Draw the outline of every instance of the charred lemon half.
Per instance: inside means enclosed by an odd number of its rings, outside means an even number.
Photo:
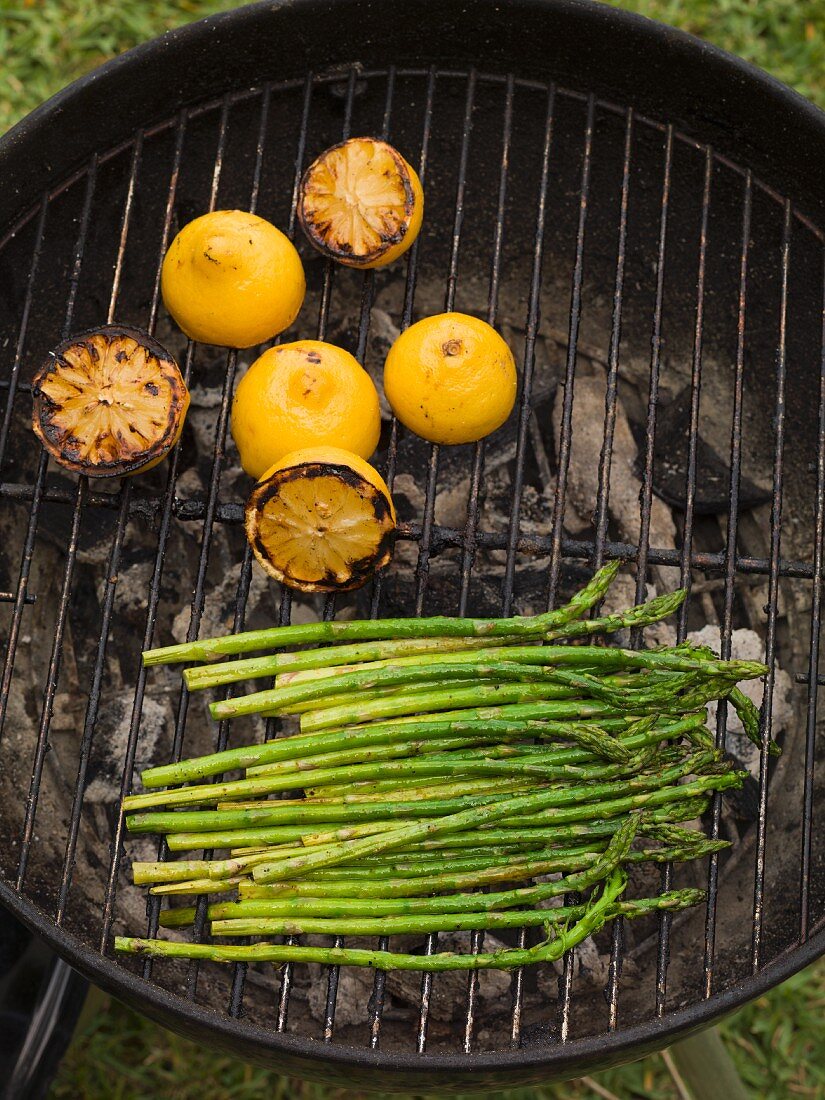
[[[108,325],[71,337],[56,348],[33,380],[33,429],[46,449],[58,463],[74,472],[96,478],[126,476],[148,469],[162,461],[179,438],[189,404],[189,392],[174,359],[163,346],[143,331],[118,325]]]
[[[386,565],[391,557],[396,514],[388,488],[376,470],[356,454],[334,447],[312,447],[291,452],[270,468],[255,487],[246,505],[245,522],[247,538],[259,563],[270,576],[292,588],[311,593],[352,590],[363,585],[375,571]]]
[[[323,254],[345,265],[364,269],[381,267],[391,263],[411,247],[420,230],[423,216],[423,191],[417,174],[397,150],[386,142],[370,138],[353,138],[329,148],[310,165],[302,180],[298,213],[303,228],[310,242]]]

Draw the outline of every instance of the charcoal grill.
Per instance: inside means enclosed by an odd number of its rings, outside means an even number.
[[[173,1029],[292,1074],[378,1089],[490,1089],[567,1077],[660,1047],[766,990],[825,951],[825,870],[815,811],[821,783],[818,699],[825,492],[825,360],[823,338],[825,117],[798,96],[742,62],[678,32],[600,5],[554,0],[461,3],[304,0],[253,5],[163,36],[78,81],[14,129],[0,145],[0,321],[4,409],[0,437],[3,674],[0,683],[0,901],[89,979]],[[676,634],[717,621],[726,657],[738,625],[759,630],[770,666],[762,717],[766,740],[778,733],[785,752],[776,766],[763,749],[747,796],[733,806],[717,797],[707,828],[736,842],[700,869],[708,904],[674,921],[664,915],[642,933],[617,925],[602,938],[603,990],[571,956],[556,975],[512,974],[504,1011],[485,997],[485,976],[464,978],[462,1005],[438,1015],[440,975],[399,994],[380,973],[352,994],[346,972],[229,968],[112,958],[112,935],[156,933],[159,913],[127,883],[133,849],[116,810],[139,768],[250,735],[248,729],[212,728],[176,676],[140,670],[141,647],[265,620],[289,621],[292,600],[256,575],[241,530],[244,483],[226,430],[233,385],[249,354],[184,344],[159,305],[159,261],[177,226],[209,208],[253,208],[295,235],[295,196],[302,169],[324,146],[359,132],[388,136],[418,168],[427,194],[426,228],[402,265],[376,274],[337,270],[302,245],[310,289],[295,334],[342,341],[373,371],[380,362],[379,325],[400,328],[440,308],[471,311],[502,327],[518,356],[522,389],[511,421],[485,447],[431,448],[386,421],[377,460],[399,497],[400,540],[393,568],[359,595],[299,609],[302,614],[505,613],[545,608],[609,557],[634,566],[637,597],[652,575],[692,589]],[[167,464],[144,477],[113,484],[71,479],[47,462],[30,433],[29,378],[60,337],[112,318],[150,328],[176,352],[193,389],[193,407],[184,436]],[[576,386],[586,370],[601,380],[595,489],[576,527],[567,490],[576,478]],[[682,464],[666,480],[681,482],[672,544],[660,544],[655,515],[663,475],[655,427],[678,398],[684,416],[668,423]],[[617,476],[637,478],[640,502],[635,527],[610,512]],[[792,719],[772,732],[772,700],[780,665],[793,674]],[[612,455],[625,413],[637,446],[636,473],[622,473]],[[708,506],[703,455],[709,445],[722,457],[722,502]],[[500,474],[505,504],[490,512]],[[684,873],[665,866],[661,886]]]

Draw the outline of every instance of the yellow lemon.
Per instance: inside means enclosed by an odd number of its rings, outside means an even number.
[[[334,345],[314,340],[302,340],[269,349],[254,362],[237,386],[231,413],[231,433],[238,448],[244,470],[256,479],[290,451],[313,445],[335,445],[368,459],[377,446],[380,430],[379,399],[371,378],[350,353]]]
[[[465,314],[453,312],[429,317],[414,324],[397,338],[385,361],[383,381],[386,396],[398,419],[413,432],[434,443],[457,444],[477,441],[494,431],[504,423],[513,408],[517,390],[517,374],[513,355],[503,338],[486,322]]]
[[[162,268],[161,289],[167,309],[186,335],[199,342],[241,348],[252,346],[270,339],[288,328],[298,315],[305,295],[306,284],[300,257],[289,239],[273,225],[256,215],[236,210],[223,210],[208,213],[190,222],[177,234],[165,256]]]
[[[376,470],[356,454],[336,447],[310,447],[287,454],[267,470],[252,492],[245,509],[245,532],[258,562],[270,576],[292,588],[307,592],[347,591],[362,586],[376,570],[390,562],[396,515],[389,489]]]
[[[323,254],[345,265],[364,269],[382,267],[392,262],[410,248],[420,231],[423,215],[423,192],[419,177],[399,152],[386,142],[370,138],[353,138],[327,149],[306,170],[301,185],[298,212],[300,222],[310,242]]]

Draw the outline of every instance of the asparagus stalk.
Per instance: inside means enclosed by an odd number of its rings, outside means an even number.
[[[329,805],[317,807],[310,803],[295,806],[281,819],[293,821],[296,825],[302,822],[327,825],[336,822],[345,822],[348,837],[354,836],[353,823],[368,823],[389,821],[402,814],[407,820],[435,818],[491,804],[518,793],[508,789],[501,793],[494,790],[476,795],[442,799],[379,803]],[[263,826],[194,832],[175,832],[167,834],[167,843],[172,852],[197,849],[234,848],[242,846],[269,845],[290,838],[282,826]],[[587,773],[588,781],[613,777],[623,773],[624,765],[610,765]],[[530,789],[534,792],[543,788],[546,783],[533,783]],[[302,835],[306,843],[311,834],[304,825]],[[545,780],[550,774],[550,768],[542,773]],[[374,830],[366,829],[368,835]]]
[[[425,898],[398,899],[402,912],[411,913],[432,911],[434,903],[439,913],[454,913],[484,911],[516,907],[520,905],[532,905],[574,891],[582,891],[600,882],[614,870],[627,856],[638,825],[638,816],[632,815],[622,822],[611,839],[607,849],[593,860],[590,866],[566,875],[553,882],[530,887],[522,887],[500,892],[485,894],[454,894],[435,899]]]
[[[451,654],[466,650],[481,650],[513,645],[519,637],[507,636],[496,638],[481,636],[452,638],[446,637],[398,638],[294,652],[279,653],[217,664],[209,664],[185,669],[183,675],[189,689],[194,691],[252,679],[276,676],[283,672],[301,672],[341,665],[355,665],[362,662],[375,662],[424,654]],[[678,609],[686,593],[680,590],[611,616],[569,624],[549,633],[550,637],[566,637],[569,629],[577,628],[574,635],[611,632],[624,628],[646,625],[667,617]]]
[[[412,684],[420,681],[433,679],[433,667],[429,664],[383,668],[373,671],[368,669],[322,680],[267,690],[216,702],[210,705],[210,714],[217,720],[266,712],[272,714],[287,713],[292,704],[310,700],[314,702],[328,694],[368,693],[371,689],[392,685]],[[568,698],[574,695],[558,678],[554,671],[546,673],[531,666],[501,660],[472,666],[473,680],[513,681],[536,680],[540,677],[549,685],[555,686],[555,693],[544,697],[555,698]],[[437,681],[468,677],[467,665],[443,662],[437,666]]]
[[[605,882],[598,897],[591,899],[580,918],[571,926],[561,925],[556,938],[528,949],[506,949],[487,953],[457,954],[450,952],[438,952],[431,955],[406,954],[387,951],[346,948],[322,948],[291,944],[214,945],[116,937],[115,951],[159,957],[195,958],[221,962],[307,962],[338,966],[343,965],[365,966],[383,970],[442,971],[473,969],[508,969],[553,961],[597,931],[608,921],[620,915],[630,919],[657,911],[674,911],[699,903],[703,896],[701,891],[672,891],[657,897],[625,902],[617,902],[626,885],[626,877],[616,870]]]
[[[684,799],[693,799],[710,791],[741,787],[745,773],[732,771],[724,774],[704,776],[686,784],[655,786],[655,780],[649,781],[653,789],[641,790],[635,785],[633,794],[609,798],[609,792],[588,791],[587,795],[593,798],[592,802],[576,801],[582,798],[583,792],[571,791],[551,791],[533,797],[569,801],[571,805],[547,806],[539,813],[521,815],[514,809],[508,818],[505,810],[498,819],[493,815],[506,804],[501,802],[474,812],[486,815],[482,821],[468,823],[468,833],[462,823],[448,836],[452,843],[480,847],[486,843],[495,844],[507,841],[530,843],[540,840],[553,842],[557,825],[585,822],[595,817],[606,818],[619,816],[636,809],[651,809]],[[303,836],[303,843],[306,848],[322,847],[327,854],[335,845],[352,838],[352,831],[333,830]],[[409,842],[426,843],[439,839],[439,833],[433,831],[418,833]],[[403,828],[425,829],[426,822],[405,822]],[[496,819],[499,823],[496,828],[488,830],[485,822]],[[630,786],[625,783],[613,785],[612,793]],[[381,845],[374,847],[375,852],[388,849],[390,845]],[[274,868],[271,881],[283,877]],[[351,858],[358,859],[365,852],[353,852]],[[255,880],[265,882],[271,880],[257,875]]]
[[[252,873],[256,881],[266,882],[295,877],[313,868],[354,861],[358,858],[436,836],[459,832],[467,828],[477,829],[486,824],[582,801],[583,793],[576,788],[561,788],[525,795],[508,797],[493,803],[433,819],[428,819],[374,836],[333,842],[303,856],[257,865]],[[629,791],[649,791],[679,778],[708,761],[698,754],[675,767],[664,770],[657,776],[643,776],[617,783],[595,783],[587,787],[587,794],[593,802]]]
[[[450,716],[439,715],[426,719],[405,721],[403,730],[399,721],[321,734],[300,734],[148,769],[141,774],[143,787],[154,788],[189,782],[241,768],[249,769],[332,752],[346,751],[403,741],[413,737],[417,740],[462,736],[472,737],[487,733],[498,738],[533,738],[574,741],[592,752],[599,746],[599,754],[606,754],[610,758],[622,757],[621,749],[615,750],[608,738],[598,741],[606,722],[600,721],[599,725],[576,721],[577,714],[563,721],[543,720],[543,707],[528,707],[529,714],[498,717],[493,714],[481,714],[464,719],[459,711]],[[619,715],[612,728],[626,730],[631,719]]]
[[[620,568],[620,562],[614,561],[601,568],[567,605],[554,611],[533,617],[514,616],[508,619],[478,619],[443,617],[349,621],[331,621],[275,627],[263,630],[245,632],[221,638],[200,640],[147,651],[143,654],[143,666],[194,661],[211,661],[226,655],[283,648],[294,645],[328,643],[344,639],[349,641],[410,638],[539,636],[581,617],[602,600]]]

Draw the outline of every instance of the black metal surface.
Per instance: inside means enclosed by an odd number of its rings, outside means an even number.
[[[88,991],[88,983],[62,959],[54,954],[7,910],[0,912],[0,1068],[3,1077],[0,1092],[5,1100],[39,1100],[46,1095],[53,1076],[70,1042]]]
[[[92,979],[174,1028],[292,1072],[388,1091],[408,1087],[411,1070],[422,1088],[498,1087],[570,1075],[660,1046],[675,1035],[702,1026],[810,961],[825,948],[825,904],[815,836],[817,699],[825,485],[825,337],[822,322],[823,234],[810,220],[821,200],[810,172],[825,156],[825,125],[817,112],[746,66],[664,28],[595,6],[563,2],[513,4],[506,31],[491,7],[480,5],[458,39],[448,38],[463,9],[455,3],[440,14],[420,0],[379,44],[369,29],[350,50],[348,37],[374,15],[370,0],[337,4],[335,53],[325,4],[308,0],[276,9],[258,6],[179,32],[116,63],[22,125],[0,147],[0,212],[23,212],[15,186],[22,148],[76,136],[76,145],[35,178],[43,196],[0,243],[0,262],[10,270],[7,316],[15,330],[2,366],[6,403],[0,435],[0,502],[14,531],[2,563],[11,588],[0,696],[0,754],[8,746],[21,647],[28,645],[29,584],[47,540],[61,548],[23,811],[11,866],[2,865],[0,899]],[[747,578],[767,578],[764,630],[770,667],[763,720],[767,739],[778,654],[795,652],[779,609],[803,590],[810,601],[803,748],[785,767],[798,770],[802,805],[791,845],[772,839],[768,751],[762,750],[754,828],[734,851],[730,867],[754,850],[747,966],[733,962],[719,912],[730,900],[716,855],[707,862],[707,910],[692,926],[660,918],[645,966],[650,992],[628,1006],[626,930],[617,921],[610,941],[605,1003],[583,1027],[573,952],[564,959],[557,1000],[537,1011],[529,973],[512,974],[510,1018],[487,1021],[478,976],[469,976],[460,1018],[434,1038],[433,1013],[444,977],[426,975],[402,1022],[386,1018],[387,978],[376,973],[358,1041],[340,1038],[341,972],[326,969],[321,1023],[295,1023],[296,969],[283,966],[262,1027],[245,965],[216,975],[194,963],[179,971],[145,959],[138,973],[108,957],[112,933],[128,916],[123,820],[114,815],[110,858],[102,868],[90,866],[84,834],[94,816],[87,799],[101,723],[118,690],[130,701],[116,785],[123,796],[133,785],[153,683],[136,659],[167,628],[171,605],[187,638],[198,637],[214,591],[230,569],[232,629],[245,626],[254,575],[250,553],[236,532],[243,517],[238,483],[225,484],[228,416],[239,354],[181,345],[184,377],[212,394],[213,415],[199,493],[181,492],[182,477],[193,468],[185,436],[159,474],[106,491],[60,478],[25,440],[29,374],[55,334],[120,311],[153,331],[164,322],[159,293],[160,261],[177,225],[206,209],[239,204],[274,218],[294,236],[296,191],[304,164],[321,146],[364,127],[398,142],[417,165],[427,192],[429,225],[408,254],[403,275],[340,273],[330,262],[307,262],[310,292],[301,335],[329,336],[340,310],[349,309],[354,352],[368,361],[373,304],[398,279],[395,320],[402,331],[424,312],[456,308],[519,326],[521,394],[510,425],[512,492],[505,529],[484,525],[490,443],[461,449],[418,444],[391,422],[378,457],[391,488],[403,472],[421,486],[422,510],[399,523],[410,577],[391,569],[360,600],[360,613],[502,612],[556,602],[565,584],[612,557],[636,563],[636,599],[644,599],[650,568],[697,592],[678,618],[678,638],[702,621],[701,603],[714,580],[723,655],[728,657]],[[65,821],[55,819],[62,859],[44,864],[38,847],[57,698],[66,693],[65,647],[77,651],[75,590],[89,574],[84,532],[104,532],[93,638],[82,641],[85,706]],[[576,385],[598,315],[603,318],[604,416],[594,427],[599,459],[591,529],[572,535],[567,528]],[[638,536],[628,541],[611,514],[617,415],[641,343],[646,361],[645,397],[634,414],[641,439]],[[653,508],[662,398],[686,379],[681,528],[675,545],[656,545]],[[732,374],[725,534],[711,539],[700,523],[703,425],[726,361]],[[148,535],[147,587],[138,630],[123,617],[117,584],[135,546]],[[753,476],[772,485],[769,538],[742,545],[744,491]],[[174,680],[168,760],[189,754],[198,718],[196,704]],[[438,522],[439,491],[458,469],[466,477],[466,511],[460,524]],[[263,63],[248,77],[276,20],[292,68],[276,78]],[[170,555],[176,538],[192,540],[192,588],[170,591]],[[557,338],[558,426],[550,429],[542,348]],[[555,481],[538,525],[524,500],[545,467]],[[423,11],[439,25],[430,54],[404,24]],[[781,153],[789,133],[809,141],[791,179]],[[225,50],[226,67],[180,77],[194,53],[204,66],[213,49]],[[774,884],[783,867],[800,900],[792,914]],[[98,908],[84,909],[83,878],[94,873],[101,880]],[[782,109],[788,126],[766,147],[765,118]],[[102,128],[79,130],[78,111],[98,102]],[[224,748],[235,734],[226,721],[210,732],[212,748]],[[111,663],[126,657],[133,679],[118,687]],[[161,904],[149,901],[145,931],[156,934]],[[691,64],[695,79],[690,97],[674,82]],[[288,622],[293,598],[284,590],[274,613]],[[670,978],[674,953],[685,957],[675,995]],[[716,797],[710,825],[721,836],[723,802]],[[329,618],[345,609],[333,597],[316,610]],[[239,551],[231,564],[222,559],[224,534]],[[565,57],[545,47],[562,28]],[[728,120],[708,115],[722,99],[730,106]],[[720,706],[717,739],[725,741],[725,712]],[[193,934],[206,932],[201,904]]]

